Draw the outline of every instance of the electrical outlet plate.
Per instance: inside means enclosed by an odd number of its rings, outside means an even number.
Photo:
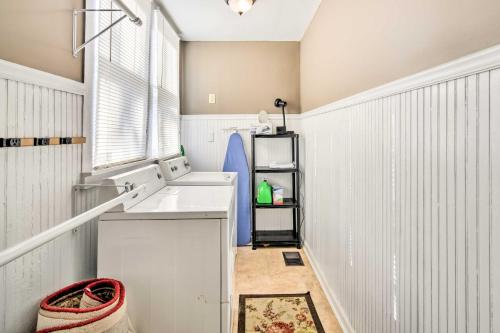
[[[212,93],[210,93],[209,96],[209,104],[216,104],[216,94]]]

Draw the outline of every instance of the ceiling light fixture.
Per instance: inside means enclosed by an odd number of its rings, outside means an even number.
[[[245,13],[251,9],[256,0],[225,0],[226,4],[235,12],[239,14],[240,16]]]

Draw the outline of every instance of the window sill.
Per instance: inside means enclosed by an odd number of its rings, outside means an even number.
[[[180,156],[180,154],[176,154],[178,155],[167,157],[158,157],[146,159],[138,161],[131,162],[106,168],[94,170],[90,172],[83,172],[81,176],[84,183],[90,183],[99,182],[106,178],[108,178],[117,174],[126,172],[145,166],[157,163],[158,161],[165,160],[173,158]]]
[[[82,180],[86,183],[91,183],[98,182],[102,181],[102,180],[120,173],[122,173],[145,166],[153,164],[160,160],[159,158],[151,158],[123,164],[101,169],[93,170],[90,172],[86,172],[82,173]]]

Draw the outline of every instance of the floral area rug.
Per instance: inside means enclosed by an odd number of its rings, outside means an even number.
[[[305,294],[256,295],[240,295],[239,304],[238,333],[325,333],[318,316],[309,292]]]

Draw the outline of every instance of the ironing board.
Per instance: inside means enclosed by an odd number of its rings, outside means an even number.
[[[237,133],[233,133],[229,139],[223,170],[225,172],[238,172],[237,215],[237,244],[241,246],[250,244],[251,239],[250,192],[249,169],[247,158],[245,152],[242,137]]]

